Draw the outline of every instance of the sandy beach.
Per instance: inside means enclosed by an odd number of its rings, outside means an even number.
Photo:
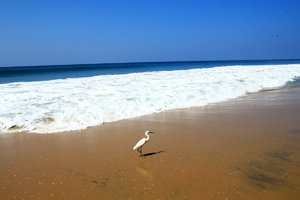
[[[132,119],[109,123],[79,131],[50,134],[17,133],[11,134],[0,134],[0,199],[207,199],[220,199],[224,200],[239,199],[284,199],[295,200],[300,198],[300,88],[288,89],[256,93],[240,98],[203,107],[173,110]],[[155,132],[143,149],[146,156],[142,158],[138,156],[138,152],[131,150],[137,141],[143,137],[146,130],[151,130]]]

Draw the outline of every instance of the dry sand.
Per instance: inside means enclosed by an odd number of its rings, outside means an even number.
[[[0,134],[0,199],[182,199],[246,199],[300,199],[300,88],[289,89],[252,94],[245,97],[200,108],[180,109],[112,123],[107,123],[97,127],[88,128],[87,130],[53,134],[32,134],[28,133],[8,134]],[[139,157],[137,152],[131,149],[142,136],[145,130],[151,130],[155,132],[144,147],[145,158]]]

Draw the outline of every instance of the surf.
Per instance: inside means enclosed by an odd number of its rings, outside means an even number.
[[[281,87],[300,76],[300,64],[285,64],[283,65],[240,65],[165,71],[153,71],[122,74],[102,75],[87,77],[59,79],[43,81],[15,82],[0,84],[0,132],[5,133],[25,131],[37,133],[50,133],[84,129],[91,126],[96,126],[106,122],[111,122],[145,115],[172,109],[201,106],[240,97],[249,93],[269,89],[273,89]]]

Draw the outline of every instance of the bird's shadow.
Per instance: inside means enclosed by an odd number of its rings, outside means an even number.
[[[166,151],[157,151],[159,152],[154,152],[143,154],[143,157],[151,156],[154,155],[165,152]]]

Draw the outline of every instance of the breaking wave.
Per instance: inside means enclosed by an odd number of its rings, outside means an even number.
[[[112,75],[105,75],[82,78],[72,78],[46,81],[24,82],[19,82],[0,84],[0,133],[26,131],[40,133],[48,133],[84,129],[90,126],[99,125],[104,122],[110,122],[172,109],[207,105],[209,103],[218,102],[242,96],[250,92],[257,92],[261,90],[277,88],[282,86],[300,76],[300,64],[290,64],[288,65],[267,65],[245,66],[232,66],[169,71],[161,71]]]

